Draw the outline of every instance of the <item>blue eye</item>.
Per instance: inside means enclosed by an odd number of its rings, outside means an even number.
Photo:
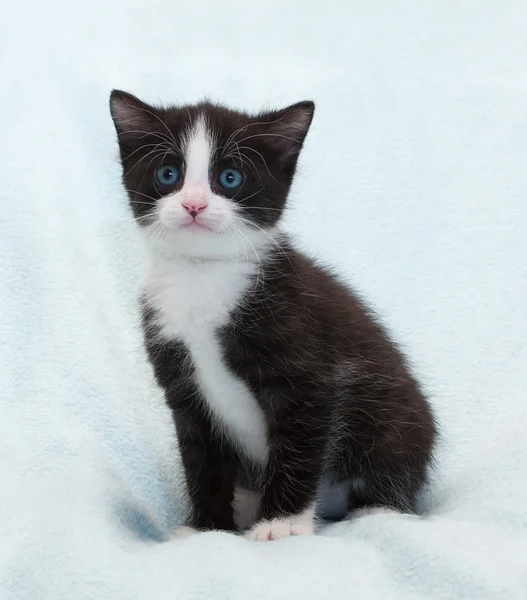
[[[224,188],[229,190],[233,190],[239,188],[243,182],[243,176],[241,172],[234,168],[230,168],[224,170],[220,172],[218,179],[219,184]]]
[[[178,181],[179,177],[179,173],[177,169],[170,165],[166,165],[159,167],[156,171],[155,176],[158,183],[165,186],[169,186],[174,184]]]

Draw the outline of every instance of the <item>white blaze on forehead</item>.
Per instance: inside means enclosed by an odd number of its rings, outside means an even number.
[[[209,174],[212,146],[212,141],[210,133],[206,125],[205,119],[201,116],[194,124],[188,135],[185,146],[185,159],[186,165],[185,184],[200,184],[209,188]]]

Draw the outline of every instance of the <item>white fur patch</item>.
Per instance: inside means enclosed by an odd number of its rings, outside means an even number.
[[[203,118],[200,118],[189,133],[185,142],[185,159],[186,165],[185,184],[199,184],[210,188],[209,183],[209,174],[212,145],[212,141]]]
[[[167,340],[176,339],[183,341],[189,350],[195,368],[196,382],[203,394],[215,420],[248,457],[261,464],[267,459],[267,447],[266,424],[262,410],[245,382],[233,375],[224,363],[216,331],[228,322],[232,311],[254,281],[253,276],[257,267],[254,263],[226,261],[190,261],[184,258],[170,260],[158,256],[152,263],[145,287],[148,303],[159,312],[157,321],[161,328],[161,337]]]
[[[158,221],[144,230],[151,252],[150,268],[144,288],[148,303],[157,311],[162,340],[181,340],[189,350],[195,370],[196,381],[205,399],[216,424],[221,427],[248,458],[261,464],[266,461],[268,451],[265,419],[262,411],[247,384],[230,372],[224,363],[222,350],[217,335],[218,329],[229,322],[231,313],[258,278],[261,260],[274,242],[273,231],[258,231],[236,221],[236,210],[232,201],[213,193],[209,180],[213,142],[205,120],[200,117],[188,133],[184,143],[185,161],[186,165],[183,186],[176,192],[160,199],[158,209]],[[202,207],[194,221],[184,205],[197,204]]]
[[[300,514],[284,518],[258,522],[250,531],[245,534],[246,539],[261,541],[275,540],[280,538],[301,535],[310,535],[314,533],[314,523],[315,507],[313,505]]]
[[[225,427],[238,446],[242,448],[249,457],[258,462],[265,462],[267,455],[267,447],[266,426],[262,411],[247,385],[227,370],[223,361],[221,347],[213,331],[200,328],[196,328],[192,335],[187,337],[185,341],[190,351],[195,365],[198,384],[205,397],[212,412],[215,416]]]
[[[169,540],[178,539],[185,539],[199,533],[199,531],[187,526],[181,526],[173,532],[170,536]]]
[[[366,507],[354,510],[349,513],[346,519],[348,520],[352,520],[368,516],[385,515],[399,515],[404,514],[394,509],[386,507],[377,507]]]

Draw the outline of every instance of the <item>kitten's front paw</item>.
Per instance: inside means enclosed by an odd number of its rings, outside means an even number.
[[[188,526],[181,526],[172,533],[169,538],[170,540],[177,539],[184,539],[189,537],[200,532],[199,531]]]
[[[280,538],[301,535],[310,535],[314,533],[314,520],[313,511],[305,511],[310,514],[303,513],[303,514],[280,519],[275,519],[267,521],[261,521],[245,534],[246,539],[261,541],[275,540]]]

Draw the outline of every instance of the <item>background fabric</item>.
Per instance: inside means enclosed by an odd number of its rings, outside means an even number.
[[[83,1],[3,3],[0,12],[0,595],[3,600],[33,599],[341,598],[394,599],[434,598],[527,599],[527,318],[526,314],[527,278],[527,6],[524,2],[383,0],[370,2],[246,1]],[[141,245],[122,191],[115,135],[107,107],[110,88],[124,88],[151,102],[192,102],[205,97],[255,111],[312,97],[318,105],[285,223],[305,248],[338,268],[362,292],[403,345],[430,395],[443,431],[426,517],[372,516],[323,528],[316,537],[257,543],[215,532],[167,543],[167,533],[179,523],[180,474],[172,422],[143,353],[136,301],[142,262]]]

